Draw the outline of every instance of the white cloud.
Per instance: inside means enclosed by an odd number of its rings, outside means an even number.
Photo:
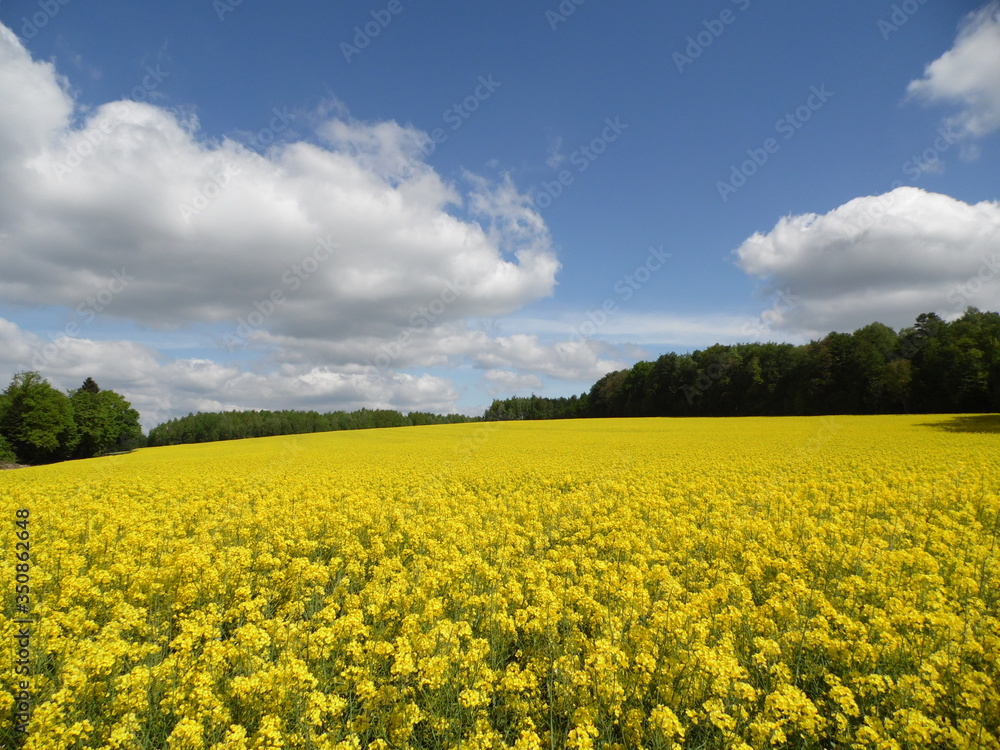
[[[787,290],[797,301],[796,305],[775,315],[771,322],[776,330],[804,335],[822,335],[832,330],[849,331],[876,320],[896,328],[911,324],[918,313],[934,311],[956,316],[969,304],[995,310],[1000,304],[1000,266],[990,271],[1000,260],[1000,204],[989,202],[970,205],[953,198],[910,187],[901,187],[885,195],[857,198],[823,215],[811,214],[784,217],[766,234],[756,233],[735,250],[736,263],[747,273],[764,281],[769,288]]]
[[[60,388],[76,387],[88,376],[127,395],[141,412],[146,426],[189,411],[238,408],[354,409],[363,405],[438,412],[454,411],[460,392],[449,378],[404,373],[405,368],[453,365],[455,358],[487,356],[508,346],[466,326],[466,318],[504,315],[553,292],[559,267],[545,223],[507,177],[496,182],[468,173],[458,185],[447,182],[424,161],[429,135],[394,122],[359,122],[334,103],[315,113],[279,113],[275,128],[292,119],[312,130],[313,141],[285,139],[259,154],[230,139],[210,140],[191,115],[136,101],[117,101],[90,108],[79,105],[52,63],[35,61],[9,28],[0,27],[0,304],[68,311],[76,326],[47,339],[0,317],[0,373],[38,368]],[[188,342],[219,331],[236,356],[256,356],[253,365],[205,352],[198,358],[166,358],[173,333]],[[85,323],[99,316],[156,330],[156,348],[134,341],[98,341]],[[372,367],[372,357],[385,349],[393,352],[386,367]]]
[[[550,134],[547,151],[546,165],[553,169],[557,169],[563,165],[567,159],[566,155],[562,152],[563,140],[561,136],[551,136]]]
[[[618,348],[598,340],[583,339],[543,341],[534,333],[513,332],[507,335],[489,335],[484,331],[470,329],[465,323],[457,322],[432,327],[419,331],[411,330],[389,340],[366,337],[347,338],[334,341],[300,342],[296,340],[267,337],[268,345],[275,347],[274,360],[293,364],[320,363],[345,371],[378,372],[397,370],[440,368],[468,362],[489,370],[507,369],[569,381],[596,379],[608,372],[625,366],[622,356],[609,358],[609,354],[619,355]],[[627,354],[638,354],[635,349]],[[361,363],[360,371],[355,363]]]
[[[238,320],[274,294],[281,298],[280,309],[260,327],[299,339],[392,335],[419,306],[431,303],[449,283],[463,291],[441,314],[441,320],[506,313],[553,292],[558,265],[545,224],[508,181],[496,185],[476,176],[464,192],[447,183],[419,158],[427,134],[392,122],[368,123],[339,119],[325,121],[316,130],[322,146],[300,141],[276,145],[261,156],[230,140],[207,141],[193,122],[181,122],[164,108],[128,101],[100,105],[73,125],[73,103],[51,65],[34,61],[7,28],[0,35],[0,184],[3,188],[0,300],[14,304],[76,306],[98,291],[116,269],[134,278],[104,312],[161,329]]]
[[[146,430],[169,418],[197,411],[260,409],[354,410],[363,406],[444,413],[454,411],[459,392],[452,380],[438,376],[366,371],[359,367],[339,369],[321,365],[289,364],[271,371],[257,372],[203,358],[166,359],[148,347],[129,341],[102,341],[66,336],[45,339],[23,330],[11,321],[0,318],[0,372],[15,372],[29,367],[39,369],[54,386],[64,390],[78,387],[88,377],[92,377],[103,387],[121,392],[140,413]]]
[[[974,137],[982,137],[1000,128],[1000,2],[992,2],[965,18],[953,47],[926,67],[924,77],[909,83],[908,93],[927,102],[957,104],[963,108],[960,113],[949,119],[948,124],[964,135]]]
[[[140,411],[144,427],[149,428],[169,418],[197,411],[268,408],[277,409],[355,410],[361,406],[442,413],[455,412],[461,392],[451,379],[434,375],[399,372],[408,368],[419,370],[470,362],[483,370],[490,395],[542,389],[544,376],[558,380],[591,383],[606,373],[626,367],[630,362],[606,356],[616,348],[598,341],[542,343],[535,335],[519,334],[494,337],[456,323],[434,328],[416,336],[397,352],[378,339],[350,339],[327,342],[268,341],[278,352],[269,366],[248,369],[239,363],[224,363],[203,357],[170,358],[147,346],[128,340],[99,340],[62,335],[43,338],[0,317],[0,373],[37,369],[59,389],[74,388],[91,376],[103,387],[121,392]],[[381,352],[398,354],[384,366],[377,356]]]
[[[52,63],[32,61],[12,31],[0,23],[0,92],[4,92],[0,99],[0,158],[5,167],[12,161],[16,162],[24,155],[37,152],[45,147],[50,134],[68,126],[73,109],[73,102],[65,90],[67,83],[56,72]]]
[[[590,340],[562,341],[554,343],[544,343],[534,334],[513,334],[489,339],[482,335],[486,346],[472,356],[479,366],[491,369],[512,369],[520,372],[535,373],[567,381],[592,381],[609,372],[626,367],[624,361],[607,359],[603,355],[610,347],[600,341]]]
[[[483,375],[484,379],[489,385],[489,395],[494,396],[501,396],[522,395],[530,391],[535,391],[541,389],[543,384],[539,377],[529,374],[523,374],[507,370],[489,370]]]

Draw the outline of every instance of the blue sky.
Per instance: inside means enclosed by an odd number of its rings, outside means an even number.
[[[1000,251],[997,166],[1000,144],[1000,6],[994,2],[824,2],[778,7],[755,0],[665,4],[385,2],[267,4],[256,0],[146,4],[7,0],[1,7],[0,80],[0,263],[0,379],[33,368],[66,389],[89,376],[127,395],[149,425],[196,409],[386,407],[480,413],[495,395],[580,393],[602,374],[669,351],[747,340],[803,341],[877,320],[900,328],[928,309],[954,316],[967,304],[1000,308],[991,255]]]

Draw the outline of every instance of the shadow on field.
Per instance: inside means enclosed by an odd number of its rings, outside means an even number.
[[[924,425],[949,432],[974,433],[1000,433],[1000,414],[983,414],[981,415],[970,415],[956,416],[946,421],[934,423],[924,423]]]

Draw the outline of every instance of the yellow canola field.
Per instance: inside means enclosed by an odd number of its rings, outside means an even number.
[[[873,417],[573,421],[439,426],[322,434],[142,450],[129,455],[0,473],[5,585],[0,656],[0,747],[20,746],[11,717],[18,693],[14,555],[17,509],[30,511],[31,718],[24,746],[32,750],[86,748],[378,748],[1000,748],[1000,432],[994,418],[895,416]]]

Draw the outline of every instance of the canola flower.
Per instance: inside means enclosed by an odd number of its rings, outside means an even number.
[[[30,509],[32,556],[31,720],[25,740],[10,729],[17,681],[12,647],[0,650],[0,746],[44,750],[98,748],[195,750],[465,748],[533,750],[556,748],[1000,748],[1000,434],[946,431],[950,417],[879,417],[622,420],[452,425],[275,438],[143,450],[130,455],[0,473],[0,510],[12,551],[15,510]],[[14,644],[16,610],[7,594],[0,619],[3,643]],[[8,552],[2,566],[13,589],[14,557]]]

